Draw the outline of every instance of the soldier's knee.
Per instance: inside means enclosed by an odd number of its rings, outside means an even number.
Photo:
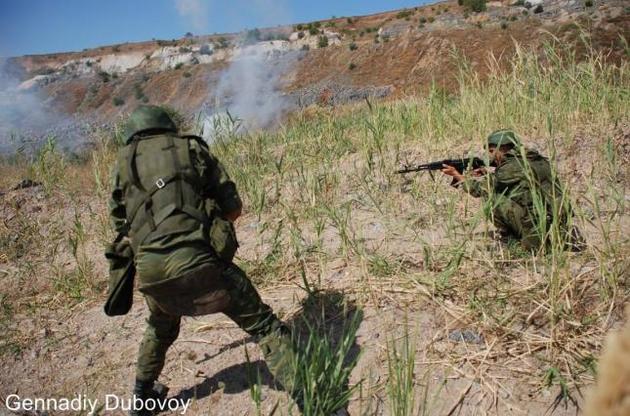
[[[148,320],[148,324],[154,338],[161,343],[168,344],[172,344],[177,338],[179,334],[181,317],[166,317],[162,315],[157,315],[152,313]]]

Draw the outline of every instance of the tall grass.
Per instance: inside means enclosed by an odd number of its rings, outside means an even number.
[[[413,308],[419,297],[427,298],[437,309],[493,339],[492,360],[510,368],[526,367],[540,387],[555,386],[565,395],[593,379],[590,364],[598,353],[604,333],[619,316],[620,308],[628,299],[629,244],[627,234],[627,177],[624,173],[623,125],[630,120],[628,63],[613,66],[595,52],[581,60],[560,45],[551,43],[537,52],[517,47],[507,71],[501,69],[506,62],[490,58],[489,72],[480,78],[460,57],[459,89],[452,95],[435,86],[425,96],[335,108],[309,108],[294,115],[278,131],[239,134],[239,119],[231,117],[214,120],[212,150],[228,169],[245,202],[245,226],[238,231],[250,241],[252,250],[239,252],[239,261],[261,288],[291,281],[300,275],[309,286],[340,285],[367,307],[380,308],[382,302],[400,298],[401,306]],[[552,245],[536,254],[494,240],[490,218],[493,204],[480,202],[448,186],[440,175],[402,177],[393,173],[401,164],[484,152],[484,139],[490,131],[505,127],[515,129],[527,143],[551,158],[555,174],[564,185],[557,213],[570,201],[574,209],[573,222],[584,231],[588,249],[578,254],[565,252],[561,230],[543,222],[543,206],[539,200],[540,233],[548,236]],[[341,365],[358,328],[350,324],[341,343],[332,343],[329,336],[316,331],[304,341],[305,357],[299,364],[304,390],[303,402],[306,414],[323,414],[347,403],[353,390],[344,386],[351,372]],[[395,414],[409,414],[414,405],[409,387],[418,381],[413,371],[413,346],[391,345],[387,362],[391,381],[386,401]],[[100,204],[83,234],[62,215],[51,220],[63,225],[62,238],[70,237],[69,251],[81,274],[90,275],[89,263],[80,264],[84,255],[91,259],[87,243],[107,238],[105,203]],[[15,253],[38,247],[36,231],[25,225],[19,246],[13,236],[20,220],[28,224],[30,217],[23,215],[0,227],[0,242],[22,277],[44,275],[45,266],[20,261]],[[107,175],[114,158],[115,146],[105,145],[95,150],[89,166],[93,184],[84,194],[99,201],[107,197]],[[49,181],[46,190],[60,189],[56,181],[66,182],[70,165],[63,159],[51,163],[52,146],[30,165],[37,178]],[[455,348],[447,354],[451,367],[466,363],[482,366],[480,357]],[[14,297],[6,289],[0,293],[3,308],[10,311]],[[252,399],[260,401],[260,390],[252,388]],[[528,377],[516,371],[514,377]]]

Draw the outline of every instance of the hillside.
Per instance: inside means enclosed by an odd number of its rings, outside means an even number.
[[[507,2],[489,2],[486,12],[472,13],[455,2],[444,2],[417,8],[360,17],[347,17],[233,34],[202,36],[107,46],[80,52],[20,57],[6,63],[4,72],[9,74],[20,94],[31,94],[32,98],[13,111],[13,118],[3,121],[0,133],[5,137],[17,131],[20,136],[31,130],[38,135],[58,125],[65,135],[82,136],[67,125],[110,122],[142,102],[168,104],[182,111],[212,113],[227,109],[253,126],[275,125],[288,111],[314,104],[336,105],[371,97],[401,97],[425,92],[434,84],[449,91],[455,89],[460,64],[465,61],[482,76],[494,65],[506,68],[518,45],[542,50],[543,43],[554,37],[583,51],[589,47],[602,52],[608,61],[619,62],[627,53],[626,39],[630,30],[629,15],[623,1],[596,1],[588,7],[575,0],[550,0],[540,8],[511,5]],[[20,100],[6,98],[15,107]]]
[[[297,366],[301,379],[313,386],[302,414],[286,392],[274,382],[256,344],[222,314],[184,319],[180,336],[171,349],[160,380],[171,388],[169,397],[191,402],[186,415],[345,415],[359,416],[472,415],[581,415],[598,374],[621,374],[620,391],[630,375],[613,365],[628,338],[628,324],[600,373],[598,362],[606,336],[622,327],[630,295],[630,217],[628,210],[630,175],[630,78],[627,40],[628,10],[622,2],[596,2],[591,8],[571,1],[549,2],[540,14],[493,2],[485,13],[465,15],[459,5],[448,3],[363,17],[333,19],[310,29],[327,31],[328,46],[319,49],[320,35],[297,35],[309,24],[250,33],[247,47],[231,45],[239,35],[210,36],[115,46],[74,53],[15,58],[9,70],[26,91],[50,94],[51,100],[36,105],[68,106],[60,117],[66,123],[36,153],[11,153],[0,160],[0,397],[89,398],[103,405],[106,395],[130,396],[137,350],[148,311],[138,291],[130,314],[110,319],[101,311],[106,296],[107,268],[102,249],[113,238],[108,216],[109,176],[118,149],[119,117],[139,102],[165,101],[178,109],[186,131],[219,122],[209,145],[235,181],[244,202],[244,214],[236,223],[240,246],[236,260],[260,290],[262,297],[310,345]],[[526,144],[549,156],[575,208],[574,221],[586,239],[586,250],[568,253],[557,243],[533,253],[499,237],[488,215],[492,204],[451,187],[443,174],[395,174],[401,166],[470,154],[482,156],[485,135],[501,126],[516,129]],[[273,129],[242,129],[238,118],[199,118],[196,112],[227,107],[211,99],[214,91],[245,114],[272,123],[276,110],[287,113]],[[82,139],[93,144],[76,155],[60,147],[76,139],[75,119],[96,120]],[[603,380],[603,393],[586,416],[601,416],[617,380]],[[233,85],[258,86],[266,79],[265,100],[232,92]],[[10,411],[0,404],[0,415],[44,415],[43,411]],[[252,55],[263,77],[248,77]],[[289,40],[260,41],[282,30]],[[94,414],[121,414],[100,406]],[[227,44],[209,54],[204,45]],[[57,116],[42,111],[42,121]],[[499,18],[518,13],[518,20]]]

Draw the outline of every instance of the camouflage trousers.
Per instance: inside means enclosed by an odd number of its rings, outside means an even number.
[[[208,279],[219,280],[222,287],[229,295],[226,305],[220,312],[225,314],[250,335],[260,338],[271,333],[282,325],[269,306],[263,303],[258,293],[244,272],[234,264],[230,264],[220,270],[214,269],[215,276],[207,276]],[[178,337],[182,315],[165,312],[158,299],[146,294],[145,296],[150,312],[145,333],[139,349],[136,372],[136,379],[142,381],[153,381],[157,379],[163,368],[167,351]]]
[[[547,233],[554,219],[550,214],[545,220],[547,224],[543,233],[533,220],[533,214],[523,206],[512,201],[507,200],[497,205],[493,213],[494,225],[509,236],[519,239],[523,247],[527,250],[537,250],[541,245],[550,243]],[[574,226],[570,226],[568,221],[561,217],[559,225],[560,234],[566,248],[575,251],[581,251],[584,247],[584,240],[578,228]]]

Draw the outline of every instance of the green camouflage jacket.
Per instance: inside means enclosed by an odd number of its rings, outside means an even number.
[[[469,177],[459,184],[465,191],[475,197],[494,198],[495,205],[507,202],[516,203],[527,210],[533,209],[534,198],[540,197],[544,203],[547,211],[550,215],[554,210],[562,210],[563,200],[563,191],[558,181],[554,179],[549,161],[535,150],[523,149],[524,158],[517,148],[505,153],[505,159],[496,169],[494,173],[490,173],[479,180]]]
[[[174,234],[163,236],[150,237],[140,246],[135,254],[136,267],[141,283],[147,284],[182,275],[195,269],[201,265],[218,261],[216,255],[211,251],[207,232],[201,223],[196,231],[184,234]],[[203,185],[203,197],[223,213],[228,213],[240,209],[242,204],[234,183],[230,179],[221,163],[213,156],[203,144],[196,140],[188,140],[191,159]],[[111,198],[109,204],[109,209],[112,225],[117,232],[125,234],[128,226],[126,219],[127,213],[125,207],[124,192],[121,186],[117,165],[113,172],[113,181]]]

